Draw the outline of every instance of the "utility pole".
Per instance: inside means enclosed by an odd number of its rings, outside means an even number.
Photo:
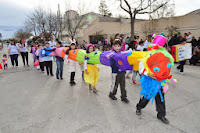
[[[62,22],[60,12],[60,5],[58,3],[58,9],[57,13],[59,26],[59,36],[58,34],[59,40],[62,40]]]

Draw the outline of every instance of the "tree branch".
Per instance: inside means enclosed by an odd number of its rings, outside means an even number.
[[[156,11],[168,3],[169,1],[166,2],[158,6],[157,8],[153,9],[153,11],[149,11],[139,12],[136,13],[141,14],[152,13]]]
[[[129,11],[122,6],[122,0],[120,0],[120,7],[125,11],[130,14],[132,13],[131,10],[131,8],[128,2],[126,1],[128,0],[124,0],[124,1],[128,7],[129,9]]]

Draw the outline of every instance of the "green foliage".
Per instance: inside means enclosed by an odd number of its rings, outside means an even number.
[[[172,25],[168,27],[165,29],[169,31],[168,32],[169,36],[173,36],[174,33],[178,33],[179,31],[178,32],[178,27],[172,26]]]

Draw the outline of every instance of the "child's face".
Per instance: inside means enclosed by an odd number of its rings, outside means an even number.
[[[71,49],[74,50],[75,49],[75,45],[71,45]]]
[[[92,46],[90,46],[89,49],[89,53],[93,52],[94,50]]]
[[[44,45],[47,47],[49,47],[49,44],[47,43]]]
[[[117,45],[114,45],[114,49],[116,52],[120,52],[121,46],[119,44],[115,44]]]
[[[142,46],[144,46],[144,43],[139,44]]]
[[[183,41],[182,43],[183,45],[186,44],[186,41]]]

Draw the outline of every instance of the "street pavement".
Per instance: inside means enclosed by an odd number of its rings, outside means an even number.
[[[30,67],[23,67],[21,56],[19,58],[19,68],[12,68],[9,60],[9,70],[0,70],[0,133],[200,133],[200,86],[200,67],[185,65],[185,73],[183,76],[173,71],[173,78],[177,79],[177,84],[170,83],[170,88],[165,96],[167,116],[170,122],[168,125],[164,124],[157,119],[156,115],[155,102],[153,103],[149,102],[145,109],[142,110],[142,115],[138,117],[135,113],[137,104],[140,97],[139,93],[141,89],[140,85],[134,85],[130,79],[126,80],[127,97],[130,101],[129,105],[124,103],[120,100],[120,90],[118,87],[117,101],[112,101],[108,96],[111,84],[111,71],[109,67],[104,66],[100,66],[100,78],[97,87],[99,91],[97,94],[93,94],[82,80],[80,67],[77,65],[77,72],[75,78],[77,85],[72,87],[69,84],[69,75],[67,63],[64,66],[64,80],[57,80],[56,77],[47,76],[46,74],[36,70],[33,66],[31,55],[29,53]],[[0,56],[1,58],[3,53],[7,53],[7,49],[5,47],[4,51],[0,51]],[[57,63],[53,62],[54,76]]]

